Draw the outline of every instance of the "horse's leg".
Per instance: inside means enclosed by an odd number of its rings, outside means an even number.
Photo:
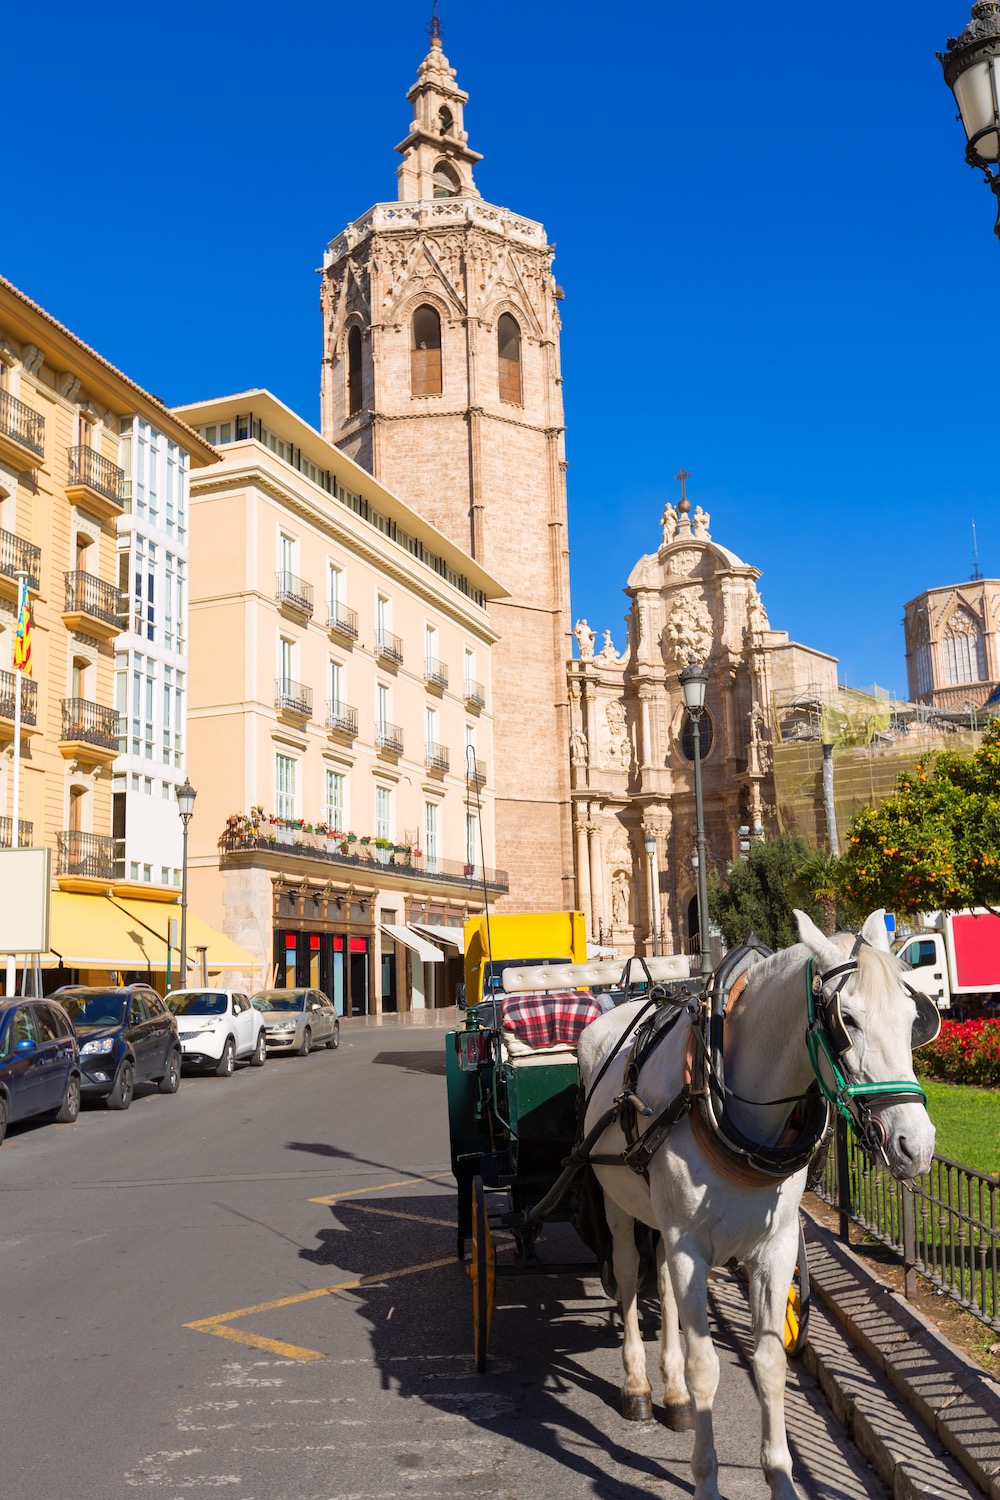
[[[659,1234],[656,1249],[657,1278],[661,1309],[661,1331],[660,1364],[664,1387],[665,1422],[673,1430],[688,1430],[694,1426],[693,1410],[688,1394],[684,1373],[684,1353],[676,1301],[667,1263],[665,1239]]]
[[[668,1264],[684,1330],[686,1384],[694,1410],[694,1426],[695,1436],[691,1464],[695,1485],[694,1500],[720,1500],[718,1485],[718,1461],[714,1443],[713,1404],[719,1381],[719,1361],[710,1335],[707,1302],[708,1265],[694,1245],[682,1240],[667,1249]]]
[[[777,1243],[771,1242],[764,1252],[748,1259],[749,1295],[754,1334],[753,1366],[761,1409],[761,1464],[773,1500],[797,1500],[798,1493],[793,1483],[791,1457],[787,1443],[784,1404],[787,1364],[783,1338],[786,1304],[795,1264],[797,1238],[794,1228]]]
[[[622,1355],[625,1377],[621,1395],[622,1416],[628,1420],[637,1421],[651,1420],[653,1415],[650,1383],[648,1379],[645,1350],[639,1326],[638,1305],[639,1254],[635,1241],[635,1221],[606,1194],[605,1199],[607,1220],[613,1239],[613,1269],[620,1297],[624,1328]]]

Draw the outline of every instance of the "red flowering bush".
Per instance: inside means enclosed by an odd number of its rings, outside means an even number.
[[[962,1022],[942,1021],[941,1032],[935,1043],[914,1053],[915,1071],[954,1083],[1000,1086],[1000,1020],[975,1019]]]

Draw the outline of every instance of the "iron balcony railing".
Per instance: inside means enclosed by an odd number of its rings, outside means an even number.
[[[13,722],[17,700],[16,695],[20,685],[21,722],[26,726],[34,726],[37,722],[38,683],[21,672],[7,671],[0,671],[0,719]]]
[[[44,417],[0,387],[0,432],[34,453],[40,458],[44,457]]]
[[[335,601],[329,601],[328,606],[328,629],[336,632],[352,641],[357,639],[358,633],[358,619],[357,612]]]
[[[434,742],[427,742],[425,748],[425,764],[428,769],[444,772],[449,771],[450,761],[448,748]]]
[[[356,708],[336,700],[327,700],[327,728],[332,731],[341,733],[345,735],[356,736],[358,725],[358,716]]]
[[[307,718],[311,717],[313,697],[312,688],[289,679],[277,678],[275,682],[275,706],[278,711]]]
[[[8,848],[12,847],[13,819],[4,815],[0,820],[0,847]],[[31,844],[33,836],[33,822],[18,819],[18,842],[20,847],[26,847]]]
[[[446,689],[449,682],[448,666],[434,657],[427,657],[425,661],[425,681],[430,685]]]
[[[293,859],[330,864],[355,869],[370,869],[376,865],[390,865],[397,876],[420,883],[427,882],[467,885],[505,893],[509,888],[507,871],[451,860],[439,859],[428,860],[420,856],[397,856],[391,851],[377,850],[373,844],[362,845],[359,841],[335,843],[332,849],[328,837],[303,832],[297,835],[294,844],[278,844],[274,836],[258,829],[226,829],[218,842],[221,856],[244,856],[279,848],[282,862]]]
[[[65,573],[65,598],[64,613],[81,614],[115,627],[124,628],[122,597],[118,589],[104,580],[81,570],[73,570]]]
[[[1000,1330],[1000,1181],[935,1154],[929,1173],[907,1184],[893,1179],[886,1169],[869,1162],[842,1121],[838,1121],[835,1143],[828,1156],[817,1193],[840,1210],[841,1236],[846,1238],[848,1217],[853,1219],[871,1235],[898,1252],[903,1261],[905,1295],[914,1298],[919,1274],[993,1330]]]
[[[375,728],[375,743],[377,748],[401,754],[403,750],[403,731],[400,727],[384,721],[376,721]]]
[[[123,504],[123,491],[124,471],[90,446],[79,445],[68,448],[69,472],[68,484],[72,486],[83,485],[103,497],[119,504]]]
[[[485,762],[478,760],[474,760],[474,768],[468,770],[467,777],[469,784],[480,788],[485,786],[487,778]]]
[[[484,709],[486,700],[484,685],[471,679],[465,682],[465,700],[469,705]]]
[[[112,881],[116,876],[116,842],[112,837],[74,830],[66,830],[57,832],[57,875],[76,876]]]
[[[376,646],[376,655],[400,665],[403,661],[403,643],[401,638],[387,631],[382,630],[377,633]]]
[[[290,572],[279,571],[276,576],[276,596],[279,603],[304,615],[312,616],[314,595],[312,585]]]
[[[0,529],[0,574],[9,578],[16,578],[19,571],[27,573],[28,588],[36,590],[40,589],[40,569],[41,549],[13,533]]]
[[[115,709],[80,698],[62,699],[61,710],[61,742],[83,743],[111,751],[117,751],[119,747],[119,731],[118,716]]]

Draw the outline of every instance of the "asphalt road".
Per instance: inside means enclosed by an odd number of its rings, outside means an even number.
[[[471,1358],[471,1291],[455,1255],[454,1186],[449,1174],[442,1030],[344,1024],[340,1051],[269,1060],[263,1071],[241,1067],[231,1080],[187,1078],[174,1098],[143,1089],[125,1115],[87,1106],[74,1126],[14,1126],[0,1153],[2,1287],[5,1413],[0,1479],[2,1500],[116,1500],[142,1491],[219,1492],[236,1500],[435,1500],[439,1497],[655,1497],[691,1494],[688,1435],[624,1423],[618,1415],[619,1342],[608,1301],[593,1277],[501,1280],[487,1374],[477,1376]],[[723,1370],[716,1410],[722,1493],[731,1500],[767,1500],[758,1464],[759,1422],[746,1356],[747,1314],[740,1289],[725,1276],[712,1284]],[[788,1425],[802,1494],[838,1500],[884,1496],[882,1487],[837,1429],[821,1396],[802,1372],[792,1372]],[[655,1374],[655,1327],[649,1323],[650,1371]]]

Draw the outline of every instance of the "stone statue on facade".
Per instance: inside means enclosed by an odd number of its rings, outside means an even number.
[[[611,764],[619,763],[623,766],[627,766],[629,761],[629,743],[626,725],[625,707],[620,701],[612,700],[606,704],[605,714],[609,732],[608,743],[608,759]]]
[[[677,531],[678,519],[677,511],[673,504],[668,501],[665,506],[660,521],[663,537],[663,545],[667,545],[673,541]]]
[[[627,926],[629,921],[630,887],[629,882],[623,871],[617,871],[613,877],[611,897],[613,927],[620,928]]]
[[[570,734],[570,749],[571,765],[575,767],[585,767],[588,763],[588,749],[586,737],[580,729],[576,728]]]
[[[669,619],[664,631],[664,644],[667,655],[671,660],[684,666],[691,662],[705,663],[711,652],[714,636],[711,616],[704,600],[699,591],[688,589],[674,596]]]
[[[574,634],[577,640],[580,660],[592,660],[594,653],[595,632],[588,626],[586,619],[582,619],[577,622],[574,630]]]
[[[618,654],[613,643],[610,630],[604,630],[604,641],[600,655],[598,660],[606,664],[617,664],[618,660]]]
[[[694,536],[699,539],[710,540],[709,528],[710,522],[710,514],[699,505],[695,510],[693,518],[693,526]]]
[[[751,582],[747,596],[747,627],[750,632],[756,633],[769,630],[769,622],[763,602],[755,587]]]

